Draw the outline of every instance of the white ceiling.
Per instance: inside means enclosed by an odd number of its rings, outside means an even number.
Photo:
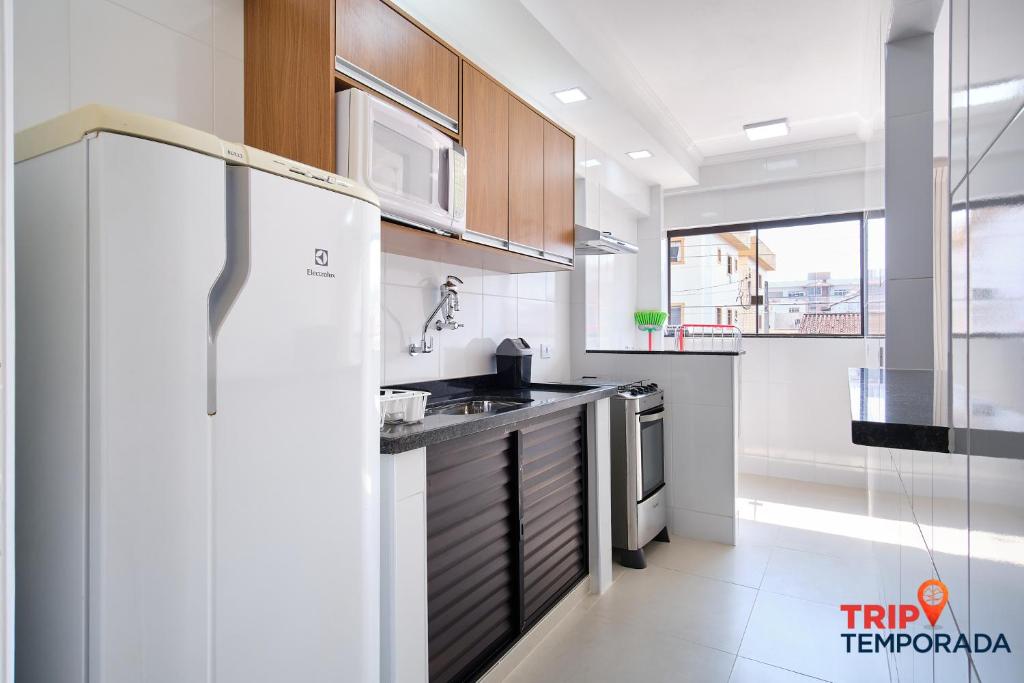
[[[519,0],[398,0],[404,8],[554,119],[613,155],[622,154],[624,166],[647,181],[672,188],[697,184],[700,166],[722,155],[733,157],[778,152],[780,146],[849,142],[852,135],[864,140],[879,126],[882,102],[880,47],[888,21],[885,0]],[[743,132],[743,124],[788,117],[792,134],[783,138],[751,143]],[[564,106],[552,96],[553,91],[580,85],[592,98],[586,102]],[[625,152],[643,148],[653,151],[654,158],[636,162],[625,157]]]

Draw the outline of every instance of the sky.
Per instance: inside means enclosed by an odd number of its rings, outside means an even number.
[[[842,222],[767,229],[759,231],[760,240],[777,254],[775,271],[762,271],[762,277],[769,282],[794,281],[805,281],[809,272],[830,272],[833,279],[850,278],[859,278],[860,220]]]

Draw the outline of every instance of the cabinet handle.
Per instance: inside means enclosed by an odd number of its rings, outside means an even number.
[[[349,61],[336,54],[335,61],[335,69],[356,81],[400,103],[436,123],[457,134],[460,128],[458,121],[445,114]]]

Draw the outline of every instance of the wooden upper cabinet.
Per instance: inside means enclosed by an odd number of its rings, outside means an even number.
[[[334,84],[333,70],[327,68],[327,57],[334,49],[331,43],[331,3],[324,0],[247,0],[244,4],[244,141],[248,145],[329,171],[336,170]]]
[[[459,116],[459,57],[447,47],[381,0],[336,0],[336,54],[365,72],[449,117],[457,123]]]
[[[567,258],[571,260],[574,254],[575,233],[574,198],[574,139],[549,122],[544,121],[544,248],[546,252]]]
[[[511,97],[505,89],[469,64],[463,63],[463,97],[462,140],[467,152],[468,177],[467,229],[504,240],[509,239],[509,109]]]
[[[544,168],[545,164],[544,143],[545,122],[542,117],[513,96],[510,100],[509,125],[509,241],[543,252],[545,246],[544,235]]]

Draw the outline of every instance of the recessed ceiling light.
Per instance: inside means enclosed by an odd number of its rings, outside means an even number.
[[[789,134],[789,129],[788,120],[784,118],[775,120],[767,121],[744,125],[743,128],[749,140],[754,141],[784,136]]]
[[[650,158],[654,155],[651,152],[645,149],[628,152],[627,151],[627,155],[634,160],[638,160]]]
[[[596,159],[589,159],[582,162],[581,161],[581,165],[587,168],[595,167],[601,165],[600,161]]]
[[[555,97],[565,104],[569,104],[587,100],[589,97],[583,90],[578,87],[575,87],[553,93]]]
[[[764,165],[765,170],[770,171],[776,171],[797,168],[799,164],[797,158],[788,158],[784,159],[775,159],[765,160]]]

